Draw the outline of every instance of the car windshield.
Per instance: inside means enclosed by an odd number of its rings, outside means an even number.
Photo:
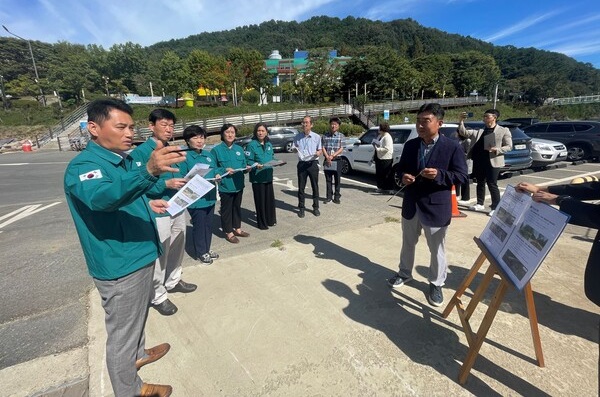
[[[363,144],[371,144],[374,138],[376,138],[378,134],[378,130],[369,130],[363,134],[360,138],[360,143]]]

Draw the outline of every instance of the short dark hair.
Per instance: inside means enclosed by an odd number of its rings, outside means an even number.
[[[489,109],[485,111],[484,114],[493,114],[496,118],[497,120],[500,116],[500,112],[496,109]]]
[[[237,127],[235,125],[228,123],[224,123],[220,130],[221,141],[222,140],[223,142],[224,138],[224,134],[226,130],[232,127],[233,127],[237,136],[238,131]]]
[[[112,98],[105,98],[92,101],[88,106],[87,111],[88,116],[88,120],[95,123],[99,125],[110,118],[110,112],[114,109],[125,112],[130,115],[133,115],[133,109],[126,103],[124,101]]]
[[[258,128],[262,126],[263,127],[267,130],[267,135],[264,140],[266,142],[270,141],[269,140],[269,137],[268,132],[269,132],[267,124],[263,122],[258,122],[254,127],[252,138],[252,140],[258,140],[257,134]]]
[[[445,112],[442,106],[438,103],[426,103],[419,108],[418,113],[418,114],[423,113],[429,113],[436,117],[439,120],[443,120],[445,113]]]
[[[206,130],[202,127],[197,125],[190,125],[183,130],[183,138],[189,145],[189,140],[194,137],[197,136],[201,136],[205,138],[206,138],[207,134]]]
[[[341,125],[341,121],[339,117],[335,117],[335,116],[330,118],[329,123],[335,122],[336,123],[339,125]]]
[[[176,116],[170,111],[165,109],[157,108],[159,109],[154,109],[149,115],[148,120],[153,124],[154,124],[159,120],[165,119],[168,120],[172,120],[174,124],[175,122],[176,124]]]
[[[390,127],[388,122],[381,122],[379,126],[379,130],[381,131],[388,132],[390,131]]]

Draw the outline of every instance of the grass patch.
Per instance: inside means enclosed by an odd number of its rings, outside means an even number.
[[[282,241],[278,239],[272,242],[270,246],[274,248],[279,248],[277,249],[282,250],[284,249],[284,245]]]
[[[387,223],[396,222],[394,223],[399,223],[401,219],[389,216],[386,216],[384,219],[385,222]]]

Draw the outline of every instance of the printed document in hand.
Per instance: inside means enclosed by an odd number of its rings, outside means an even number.
[[[234,169],[231,171],[226,172],[223,176],[224,176],[228,174],[233,174],[237,172],[242,172],[246,171],[246,167],[241,168],[235,169]],[[250,166],[250,168],[254,168],[257,167],[258,163],[256,162]]]
[[[534,202],[529,194],[517,192],[514,187],[508,185],[499,204],[480,237],[481,241],[496,260],[502,271],[518,289],[522,290],[531,279],[536,271],[563,231],[570,217],[566,214],[545,203]]]
[[[185,184],[168,202],[169,205],[167,209],[168,213],[173,216],[176,215],[202,197],[215,187],[213,184],[207,181],[199,175],[195,175],[192,179]]]
[[[262,165],[267,166],[273,167],[280,166],[287,164],[285,161],[273,159],[273,160],[267,162]]]
[[[184,178],[187,179],[191,179],[193,176],[198,175],[202,177],[203,177],[208,173],[210,169],[208,164],[196,163],[193,167],[185,176]]]
[[[331,161],[329,166],[325,160],[323,163],[323,170],[332,171],[336,171],[337,169],[337,161]]]
[[[375,138],[374,138],[371,143],[379,147],[380,145],[381,147],[381,141],[379,139]]]

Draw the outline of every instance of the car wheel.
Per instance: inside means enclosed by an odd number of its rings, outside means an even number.
[[[568,150],[567,159],[570,161],[576,161],[583,160],[589,157],[590,155],[590,151],[585,145],[577,144],[573,144],[568,146]]]
[[[401,189],[405,186],[402,183],[402,175],[400,171],[399,173],[399,164],[397,163],[392,166],[392,171],[389,177],[393,179],[394,185]]]
[[[340,172],[342,175],[346,175],[351,173],[352,170],[349,162],[347,158],[343,157],[339,160],[338,164],[341,168],[340,167]]]
[[[289,141],[291,142],[287,142],[284,149],[285,149],[285,152],[290,153],[292,153],[294,148],[293,141]]]

